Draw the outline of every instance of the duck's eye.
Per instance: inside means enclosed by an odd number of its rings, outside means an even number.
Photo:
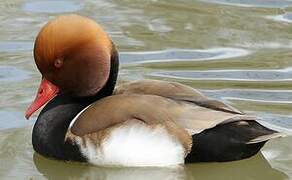
[[[57,58],[54,62],[54,66],[57,68],[61,68],[63,65],[63,59],[59,58]]]

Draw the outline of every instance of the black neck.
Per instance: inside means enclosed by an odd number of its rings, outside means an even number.
[[[37,152],[48,157],[66,160],[72,160],[85,161],[84,157],[81,155],[77,146],[68,142],[64,142],[65,135],[70,124],[73,119],[79,112],[90,104],[104,97],[111,95],[114,89],[117,80],[119,64],[118,53],[114,47],[111,58],[111,64],[110,75],[105,86],[94,96],[90,97],[80,98],[75,98],[65,94],[59,95],[50,101],[43,109],[39,115],[33,129],[32,139],[32,143],[35,150]]]

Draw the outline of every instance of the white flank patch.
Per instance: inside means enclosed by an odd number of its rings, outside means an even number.
[[[140,166],[170,166],[182,164],[184,163],[184,148],[180,142],[176,138],[169,134],[165,128],[161,126],[157,126],[156,128],[152,128],[145,124],[137,121],[129,121],[121,126],[112,130],[109,136],[102,142],[100,147],[97,147],[91,140],[86,139],[86,147],[82,146],[81,138],[76,141],[80,144],[82,153],[88,158],[89,162],[95,165],[110,166],[133,166],[131,167]]]

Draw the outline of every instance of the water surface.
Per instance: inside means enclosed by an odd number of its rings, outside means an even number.
[[[292,179],[292,138],[288,137],[274,140],[268,143],[259,154],[249,159],[227,163],[202,163],[173,168],[109,168],[95,167],[84,164],[62,162],[45,158],[33,152],[31,141],[31,131],[36,115],[29,121],[25,120],[23,114],[29,103],[33,100],[40,78],[39,74],[34,64],[32,53],[34,38],[42,26],[49,20],[61,14],[76,13],[90,17],[99,22],[111,36],[121,52],[121,65],[119,78],[120,82],[141,79],[160,79],[180,82],[191,86],[214,98],[219,99],[236,107],[247,113],[261,116],[261,122],[271,127],[291,134],[292,124],[292,22],[292,1],[288,0],[196,0],[185,0],[181,1],[167,0],[140,1],[136,0],[107,0],[65,1],[10,0],[12,1],[0,1],[0,142],[0,179],[136,179],[171,179],[175,180],[188,179],[260,179],[273,180]]]

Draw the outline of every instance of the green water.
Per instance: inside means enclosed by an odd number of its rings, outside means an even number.
[[[171,0],[155,0],[149,1],[135,0],[63,1],[11,0],[9,1],[0,1],[0,179],[123,179],[132,180],[147,179],[155,180],[167,179],[171,180],[192,179],[214,179],[218,180],[239,179],[258,179],[273,180],[292,179],[292,138],[288,137],[274,140],[268,143],[258,155],[246,160],[227,163],[205,163],[189,165],[177,168],[105,168],[76,163],[68,163],[47,159],[34,153],[31,143],[31,131],[36,115],[29,121],[24,120],[24,111],[34,97],[40,78],[33,61],[32,53],[33,41],[38,31],[48,20],[65,13],[76,13],[91,17],[100,23],[110,35],[119,48],[121,57],[120,81],[126,81],[149,78],[176,81],[189,85],[200,90],[207,95],[224,101],[250,114],[254,114],[263,118],[262,123],[292,135],[292,1],[288,0],[204,0],[200,1],[190,0],[175,1]]]

